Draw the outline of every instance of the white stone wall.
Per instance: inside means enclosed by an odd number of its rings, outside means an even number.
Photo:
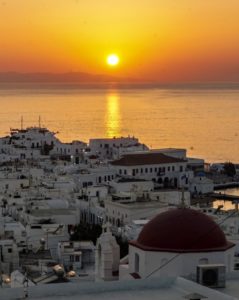
[[[137,191],[140,192],[151,191],[154,189],[154,185],[152,181],[144,181],[126,182],[117,182],[113,181],[109,184],[114,188],[115,192],[115,193],[126,192],[134,191],[137,192]]]
[[[193,253],[180,253],[162,252],[146,251],[142,250],[130,245],[129,250],[129,268],[130,272],[134,273],[135,263],[135,253],[138,253],[140,258],[139,269],[139,275],[143,278],[150,276],[158,277],[161,276],[187,276],[196,275],[196,269],[199,264],[202,264],[202,259],[208,259],[208,264],[225,264],[227,273],[233,271],[234,266],[234,262],[233,258],[235,249],[233,248],[229,249],[225,251],[209,252]]]

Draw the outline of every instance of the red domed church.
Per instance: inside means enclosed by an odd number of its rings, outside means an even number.
[[[182,208],[172,209],[157,216],[145,225],[137,240],[130,242],[129,249],[129,273],[136,278],[147,278],[153,276],[167,276],[171,277],[178,276],[196,277],[197,267],[203,265],[212,265],[220,264],[225,266],[227,272],[233,271],[234,262],[234,244],[228,241],[220,227],[208,216],[196,210],[183,207]]]

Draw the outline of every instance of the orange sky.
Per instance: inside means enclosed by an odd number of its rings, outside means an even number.
[[[118,76],[136,77],[145,80],[151,79],[162,82],[201,81],[239,81],[239,0],[209,0],[205,1],[179,0],[106,0],[1,0],[0,5],[0,71],[19,71],[23,72],[42,71],[59,72],[78,71],[96,74],[112,74]],[[121,62],[117,68],[108,68],[104,60],[109,53],[116,53],[120,56]]]

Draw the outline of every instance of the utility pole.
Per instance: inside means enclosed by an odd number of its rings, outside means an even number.
[[[0,285],[2,289],[2,245],[0,245]]]

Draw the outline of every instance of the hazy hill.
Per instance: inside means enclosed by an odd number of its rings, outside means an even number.
[[[93,83],[110,82],[114,81],[115,82],[121,82],[126,80],[116,77],[104,75],[95,75],[81,72],[55,73],[28,73],[8,72],[0,72],[0,83],[11,83],[15,82],[16,83]]]

